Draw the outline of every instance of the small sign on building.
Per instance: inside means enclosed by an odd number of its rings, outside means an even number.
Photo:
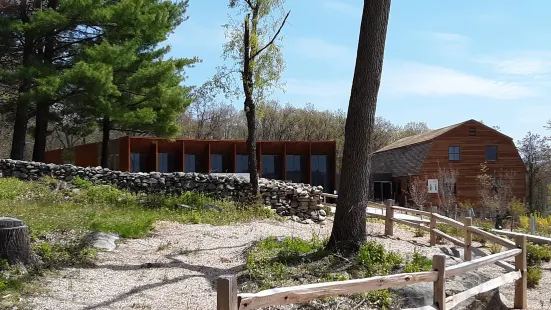
[[[438,193],[438,179],[428,179],[428,193]]]

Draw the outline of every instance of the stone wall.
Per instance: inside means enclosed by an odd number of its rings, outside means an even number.
[[[0,159],[0,172],[3,177],[12,177],[24,180],[36,180],[46,176],[50,176],[60,180],[71,181],[77,177],[95,184],[110,184],[122,189],[134,192],[179,195],[187,191],[195,191],[205,193],[218,198],[226,198],[238,201],[248,201],[251,197],[250,190],[251,186],[248,178],[234,175],[187,173],[182,172],[166,173],[153,172],[149,173],[133,173],[110,170],[106,168],[97,167],[93,168],[70,165],[60,165],[21,161],[16,161],[8,159]],[[259,183],[260,191],[266,205],[282,216],[290,216],[293,220],[305,223],[318,222],[323,222],[326,216],[325,211],[321,209],[321,199],[322,187],[299,183],[293,183],[275,180],[261,179]]]

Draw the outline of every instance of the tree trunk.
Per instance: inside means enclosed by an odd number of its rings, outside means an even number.
[[[36,120],[33,151],[32,160],[38,162],[44,162],[48,132],[48,126],[49,122],[51,101],[50,98],[43,98],[37,102]],[[43,62],[44,68],[52,67],[54,55],[55,35],[50,35],[46,37],[44,49]],[[48,8],[55,10],[57,9],[57,0],[50,0],[48,3]]]
[[[382,71],[387,29],[391,0],[364,0],[364,4],[359,39],[356,62],[345,128],[345,139],[343,155],[342,168],[336,212],[331,236],[327,246],[330,250],[348,253],[357,251],[366,238],[366,208],[370,191],[370,174],[373,128],[375,120],[375,112]]]
[[[24,76],[21,81],[18,90],[18,96],[12,140],[12,144],[10,158],[17,160],[23,160],[24,158],[28,125],[28,116],[29,100],[27,97],[31,82],[30,77]],[[22,66],[24,69],[29,66],[33,52],[33,43],[30,36],[27,32],[24,36],[22,62]],[[19,7],[20,13],[20,17],[23,23],[29,23],[29,18],[27,14],[27,0],[22,0]]]
[[[528,193],[527,198],[528,204],[528,208],[531,214],[535,211],[533,205],[533,195],[534,179],[534,175],[535,175],[532,162],[529,164],[528,175]]]
[[[245,96],[244,109],[246,115],[248,134],[246,142],[248,151],[248,165],[252,194],[256,197],[259,193],[258,176],[258,172],[256,154],[256,119],[255,104],[252,98],[253,96],[253,77],[251,65],[251,48],[249,22],[250,22],[250,17],[248,14],[245,18],[244,27],[244,56],[242,79],[244,92]]]
[[[33,151],[32,160],[38,162],[44,162],[44,158],[46,149],[47,135],[49,119],[49,112],[50,106],[48,101],[38,101],[37,104],[37,108],[35,122],[36,120],[35,127],[34,144]]]
[[[248,162],[248,167],[250,176],[250,180],[252,187],[252,191],[254,195],[259,195],[259,187],[258,168],[256,154],[256,119],[255,106],[251,98],[245,99],[245,110],[249,110],[246,113],[247,124],[248,132],[248,136],[246,141],[248,152],[249,159]]]
[[[0,217],[0,259],[6,259],[10,265],[21,264],[27,265],[30,264],[34,264],[38,261],[32,250],[28,233],[28,229],[21,220],[5,217]]]
[[[102,143],[101,162],[101,166],[104,168],[108,168],[109,152],[109,150],[110,132],[112,128],[112,124],[109,118],[108,117],[104,117],[102,123]]]

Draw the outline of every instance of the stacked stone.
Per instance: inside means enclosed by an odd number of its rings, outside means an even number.
[[[77,177],[95,184],[107,184],[136,193],[179,195],[188,191],[202,192],[217,198],[224,198],[236,201],[251,201],[251,185],[248,178],[229,174],[207,174],[176,172],[172,173],[161,173],[157,172],[145,173],[133,173],[117,171],[99,167],[80,167],[72,165],[57,165],[34,162],[16,161],[8,159],[0,159],[0,173],[5,177],[12,177],[24,180],[37,180],[43,177],[48,176],[64,181],[69,182]],[[294,183],[275,180],[259,179],[259,189],[266,205],[281,216],[290,216],[293,220],[305,223],[320,222],[325,221],[326,214],[321,208],[321,194],[324,189],[320,186],[313,186],[301,183]]]

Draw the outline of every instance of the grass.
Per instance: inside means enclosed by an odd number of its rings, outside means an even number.
[[[91,265],[96,257],[96,251],[86,247],[82,240],[85,232],[90,230],[116,233],[125,238],[140,238],[149,235],[155,222],[162,220],[184,223],[199,223],[223,225],[273,217],[272,212],[261,205],[244,206],[228,201],[216,200],[199,193],[188,192],[180,196],[144,195],[137,195],[106,185],[94,185],[77,177],[72,184],[76,189],[59,189],[58,181],[52,178],[45,178],[39,181],[27,182],[9,178],[0,178],[0,215],[22,219],[29,228],[33,250],[40,258],[43,264],[27,270],[8,266],[5,261],[0,261],[0,309],[10,308],[17,304],[20,296],[36,289],[32,282],[46,270],[54,270],[61,267]],[[221,212],[205,208],[205,204],[212,204],[221,208]],[[158,251],[166,250],[168,245],[159,246]]]
[[[416,251],[410,259],[404,258],[395,252],[387,251],[382,244],[375,242],[366,242],[354,257],[344,257],[337,253],[333,253],[325,250],[326,239],[321,239],[315,235],[309,240],[288,237],[284,238],[269,237],[258,242],[248,253],[245,270],[239,277],[240,292],[255,292],[271,288],[332,281],[339,281],[405,272],[412,272],[424,270],[431,270],[433,262]],[[317,308],[337,308],[341,309],[352,308],[360,304],[379,309],[388,309],[393,305],[394,297],[389,290],[380,290],[343,297],[335,297],[312,301],[311,305]]]
[[[117,233],[123,238],[140,238],[146,236],[151,232],[154,222],[161,220],[176,221],[182,223],[200,223],[222,225],[268,218],[272,216],[272,212],[260,205],[244,207],[228,201],[215,200],[202,194],[192,192],[188,192],[179,197],[155,195],[141,196],[128,193],[106,185],[92,185],[77,178],[76,184],[80,186],[80,191],[76,192],[67,190],[57,191],[52,191],[47,182],[25,182],[13,179],[0,179],[0,214],[21,219],[28,225],[33,236],[57,230],[94,230]],[[221,207],[221,212],[203,208],[207,204],[214,204]],[[191,208],[179,208],[178,205],[186,205]]]

